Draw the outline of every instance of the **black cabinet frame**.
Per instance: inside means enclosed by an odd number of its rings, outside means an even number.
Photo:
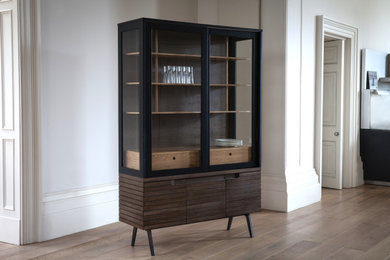
[[[139,19],[119,24],[118,25],[118,62],[119,66],[118,83],[119,87],[118,91],[119,129],[119,172],[145,178],[183,174],[246,168],[261,167],[261,161],[260,157],[261,147],[261,52],[262,30],[254,29],[230,27],[178,22],[144,18]],[[193,168],[164,170],[152,171],[151,162],[152,164],[152,131],[152,63],[152,30],[156,29],[183,32],[191,32],[201,34],[201,147],[201,156],[200,167]],[[209,71],[210,35],[217,35],[233,37],[238,40],[241,38],[246,39],[252,39],[252,161],[245,163],[239,163],[209,166],[210,159],[209,124],[209,97],[210,79]],[[138,29],[140,33],[139,41],[140,51],[139,60],[141,77],[140,78],[140,84],[142,88],[141,100],[139,108],[139,119],[140,143],[139,147],[140,161],[140,169],[136,170],[128,168],[123,165],[123,113],[123,99],[122,101],[124,83],[122,70],[123,66],[122,39],[122,33],[134,29]],[[235,50],[232,48],[229,52],[230,55],[234,54]]]

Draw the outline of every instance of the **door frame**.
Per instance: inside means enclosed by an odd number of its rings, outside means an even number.
[[[360,156],[360,143],[359,139],[360,133],[360,102],[359,73],[358,40],[358,29],[354,27],[332,20],[321,15],[316,17],[316,69],[315,92],[315,128],[314,165],[319,177],[320,184],[322,185],[322,140],[323,100],[324,38],[326,36],[337,39],[342,39],[345,41],[344,78],[344,129],[343,152],[343,182],[342,188],[356,187],[363,184],[363,177],[362,164]]]
[[[20,69],[21,111],[21,177],[21,221],[20,244],[27,244],[40,241],[40,236],[39,232],[40,228],[41,188],[40,163],[40,130],[39,126],[40,122],[39,115],[39,75],[40,17],[40,0],[23,1],[19,0],[19,30],[20,40],[19,44],[20,56]]]

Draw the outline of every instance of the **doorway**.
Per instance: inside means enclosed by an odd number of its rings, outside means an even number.
[[[343,143],[344,93],[344,54],[345,52],[344,47],[345,41],[342,39],[337,39],[325,36],[324,43],[323,85],[323,110],[322,129],[323,133],[322,138],[322,187],[337,189],[342,189],[343,161]]]
[[[316,69],[315,98],[315,168],[322,186],[340,189],[343,188],[355,187],[363,184],[363,176],[359,145],[360,115],[359,109],[360,105],[359,92],[358,29],[354,27],[321,16],[317,16],[316,31]],[[330,65],[329,59],[333,58],[338,57],[338,60],[333,67],[338,66],[345,70],[339,72],[340,77],[335,74],[327,74],[325,79],[324,73],[331,72],[327,65]],[[343,55],[332,55],[329,49],[325,55],[325,49],[326,45],[331,45],[330,43],[342,45],[333,49],[333,51],[343,49]],[[339,88],[331,82],[336,81],[339,80]],[[328,125],[333,116],[334,121],[332,127]],[[334,102],[333,106],[328,102]]]

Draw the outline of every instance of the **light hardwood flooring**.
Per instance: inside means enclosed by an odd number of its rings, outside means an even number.
[[[244,216],[234,218],[231,231],[226,231],[227,219],[153,230],[156,256],[151,258],[147,240],[146,232],[139,230],[135,248],[130,246],[132,228],[122,223],[116,223],[49,241],[20,247],[0,243],[0,259],[151,259],[259,259],[390,259],[390,187],[366,185],[358,188],[339,190],[323,189],[322,201],[313,205],[287,213],[280,213],[265,210],[259,213],[251,214],[255,237],[250,240]]]

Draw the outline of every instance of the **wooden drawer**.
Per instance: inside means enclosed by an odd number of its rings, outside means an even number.
[[[139,152],[127,150],[126,153],[126,161],[125,166],[132,169],[139,170],[140,168],[140,159]]]
[[[216,148],[210,149],[210,165],[214,165],[227,164],[237,163],[250,162],[251,160],[251,151],[252,151],[251,147],[229,147],[225,148]]]
[[[246,214],[255,212],[260,211],[261,205],[261,196],[260,192],[261,188],[260,176],[260,172],[253,173],[241,173],[236,175],[226,176],[226,212],[227,216],[233,216]]]
[[[171,176],[145,182],[145,180],[141,178],[130,177],[124,174],[120,175],[119,193],[120,215],[120,220],[131,225],[144,229],[153,229],[222,218],[229,216],[236,216],[259,211],[261,206],[260,195],[260,171],[245,172],[221,173],[219,175],[207,176],[186,177],[175,179]]]
[[[222,218],[226,217],[225,198],[225,186],[226,182],[224,176],[212,176],[214,177],[199,178],[191,179],[187,180],[187,223],[192,223],[209,220]]]
[[[187,204],[185,180],[171,180],[169,181],[163,181],[144,183],[144,220],[144,229],[152,229],[183,224],[186,224],[186,206]]]
[[[200,150],[188,150],[186,151],[180,151],[158,152],[152,152],[152,170],[158,170],[173,169],[186,168],[199,167],[200,163]]]

